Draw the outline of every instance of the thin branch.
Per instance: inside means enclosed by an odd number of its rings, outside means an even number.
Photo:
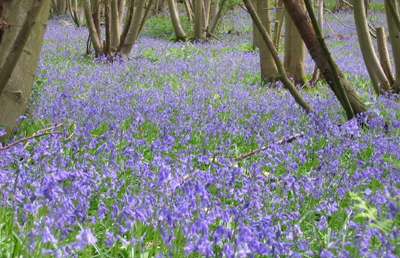
[[[298,134],[297,134],[286,139],[284,139],[264,147],[256,149],[252,151],[247,153],[231,159],[231,161],[237,161],[242,160],[249,157],[254,155],[260,152],[268,149],[275,145],[284,144],[290,143],[299,138],[304,136],[306,134],[303,132]]]
[[[29,140],[34,138],[39,137],[46,135],[58,134],[62,134],[62,132],[56,131],[54,132],[46,132],[32,135],[32,136],[25,138],[19,140],[13,143],[2,148],[0,148],[0,151],[3,151],[8,149],[18,144],[19,143]]]
[[[330,10],[326,8],[323,9],[328,12],[330,14],[342,25],[348,28],[354,29],[355,30],[356,28],[345,24]]]

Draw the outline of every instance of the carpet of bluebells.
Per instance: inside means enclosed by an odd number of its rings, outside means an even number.
[[[260,83],[258,52],[251,51],[251,23],[246,12],[237,10],[225,17],[223,27],[233,33],[220,33],[220,41],[214,39],[204,43],[174,42],[166,39],[172,35],[155,34],[153,29],[162,18],[151,17],[140,37],[128,62],[109,62],[84,56],[88,30],[75,28],[67,17],[56,17],[49,21],[30,106],[16,138],[3,146],[42,132],[47,134],[24,141],[0,152],[0,257],[291,257],[400,257],[400,108],[398,95],[376,97],[373,93],[359,49],[355,30],[342,25],[327,13],[327,20],[336,36],[326,27],[327,42],[337,62],[370,110],[368,127],[362,127],[354,120],[345,123],[345,114],[327,86],[322,83],[301,91],[316,113],[308,116],[282,88],[263,87]],[[383,12],[371,12],[369,17],[375,26],[386,24]],[[269,146],[265,150],[237,162],[231,159],[263,146]],[[336,14],[345,24],[355,27],[351,13]],[[310,76],[315,66],[307,55],[306,70]],[[297,134],[297,138],[289,143],[278,143]]]

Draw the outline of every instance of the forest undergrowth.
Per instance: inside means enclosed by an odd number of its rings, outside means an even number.
[[[274,88],[260,83],[258,51],[251,49],[251,20],[243,10],[237,10],[225,17],[221,26],[230,33],[220,33],[218,38],[202,42],[171,42],[173,32],[170,23],[164,23],[163,17],[152,17],[146,24],[128,62],[116,61],[111,63],[85,56],[87,30],[75,28],[69,18],[55,17],[49,21],[30,106],[15,138],[0,148],[0,257],[362,257],[400,257],[400,108],[398,95],[375,97],[358,45],[356,31],[344,26],[328,14],[324,33],[333,56],[369,109],[368,127],[361,127],[355,119],[345,123],[345,114],[329,88],[322,82],[300,91],[316,112],[307,115],[278,83]],[[370,18],[376,26],[385,24],[384,13],[370,11]],[[352,15],[346,12],[337,14],[342,22],[354,27]],[[310,78],[315,66],[307,55],[306,70]],[[236,158],[262,147],[262,151],[241,159]],[[163,36],[159,33],[161,22],[165,28]]]

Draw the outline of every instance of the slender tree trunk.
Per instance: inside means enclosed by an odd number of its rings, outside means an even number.
[[[183,0],[184,5],[187,15],[189,21],[191,25],[192,31],[194,27],[193,18],[193,14],[192,9],[190,5],[189,0]]]
[[[125,13],[126,0],[118,0],[118,9],[119,25],[121,26],[123,24],[123,20]],[[121,31],[121,28],[120,29]]]
[[[116,0],[111,0],[111,48],[114,52],[118,48],[120,41],[121,31],[120,15],[118,7],[118,1]]]
[[[203,20],[203,25],[202,25],[204,37],[206,37],[206,31],[203,30],[206,30],[208,28],[209,22],[210,13],[211,7],[211,0],[204,0],[203,17],[202,22]]]
[[[280,0],[277,0],[276,17],[273,35],[273,42],[276,48],[279,48],[281,41],[281,35],[284,21],[285,15],[285,10],[283,4],[284,3]]]
[[[395,81],[394,78],[393,72],[390,59],[387,45],[387,41],[384,27],[380,27],[376,28],[376,32],[377,40],[378,50],[380,61],[381,66],[385,74],[388,79],[390,84],[393,85]]]
[[[292,20],[289,14],[286,11],[285,28],[285,32],[284,51],[284,65],[286,73],[288,76],[290,74],[290,70],[292,58],[292,52],[293,54],[292,48],[293,38],[292,40],[293,34],[293,29],[294,25]]]
[[[354,16],[357,33],[363,58],[366,66],[373,85],[375,91],[377,95],[389,91],[390,87],[389,83],[376,55],[369,33],[369,30],[367,20],[365,13],[364,1],[360,0],[353,1],[354,7]]]
[[[168,0],[168,7],[169,9],[172,22],[175,33],[176,38],[181,41],[185,40],[187,37],[187,36],[182,27],[180,21],[179,14],[177,10],[177,6],[176,5],[175,0]]]
[[[275,81],[278,79],[279,75],[275,62],[268,47],[262,37],[262,36],[258,29],[254,36],[257,38],[257,42],[260,52],[260,56],[261,76],[265,84],[266,83]],[[263,25],[268,33],[269,37],[271,37],[271,22],[269,6],[270,0],[256,0],[256,9],[257,13],[261,20]]]
[[[221,4],[219,4],[214,7],[218,9],[217,10],[214,14],[212,18],[212,20],[209,29],[209,33],[213,34],[215,31],[217,25],[220,18],[221,13],[224,6],[226,2],[226,0],[222,0]]]
[[[105,51],[104,51],[106,56],[110,56],[111,54],[111,37],[112,39],[111,31],[111,27],[110,12],[111,14],[110,7],[110,0],[106,0],[104,1],[105,5],[105,30],[106,34],[105,47]]]
[[[391,45],[392,45],[392,51],[394,62],[396,75],[395,73],[395,80],[393,85],[393,89],[395,93],[400,93],[400,26],[398,26],[399,21],[399,17],[397,12],[398,8],[398,4],[397,1],[385,0],[385,7],[386,13],[389,32]],[[391,12],[389,4],[392,3],[393,10]]]
[[[125,21],[123,31],[121,34],[120,41],[116,54],[120,53],[123,46],[124,46],[126,38],[131,27],[134,14],[134,0],[132,0],[128,11],[128,16]]]
[[[17,58],[16,64],[6,85],[0,94],[0,127],[6,130],[8,136],[18,124],[17,118],[25,113],[32,89],[34,78],[36,74],[40,52],[50,8],[51,0],[20,0],[13,2],[9,18],[9,27],[4,36],[0,49],[0,74],[3,74],[4,70],[9,68],[9,58]],[[39,3],[40,8],[36,15],[34,10]],[[16,56],[14,51],[19,52],[21,46],[24,50]],[[31,10],[30,14],[27,10]],[[23,40],[24,36],[27,40]],[[10,61],[15,62],[15,60]]]
[[[245,4],[247,9],[249,12],[254,23],[262,37],[264,42],[267,46],[270,51],[279,72],[279,78],[285,86],[289,91],[296,101],[305,111],[309,112],[313,112],[312,108],[306,103],[299,92],[296,88],[290,81],[286,75],[283,65],[271,39],[259,16],[249,0],[243,0]]]
[[[129,55],[133,48],[133,46],[138,36],[140,28],[141,22],[142,24],[146,0],[138,0],[134,16],[132,25],[130,27],[124,43],[121,49],[120,53],[124,60],[127,60]]]
[[[298,85],[303,85],[307,80],[305,70],[305,45],[296,27],[293,24],[292,31],[292,52],[291,57],[292,59],[290,63],[289,76],[291,78],[293,78],[295,84]]]
[[[352,6],[349,6],[352,4],[352,0],[336,0],[336,3],[334,9],[335,12],[341,11],[348,10],[352,8]]]
[[[96,56],[104,54],[103,53],[103,46],[98,34],[95,23],[92,14],[91,0],[85,0],[85,7],[84,5],[86,17],[88,29],[89,29],[89,34],[95,50],[96,54]]]
[[[99,41],[102,42],[101,26],[100,13],[100,0],[91,0],[91,7],[92,7],[91,11],[93,20]]]
[[[84,18],[84,9],[82,5],[80,3],[78,6],[78,1],[76,0],[68,0],[68,8],[71,16],[76,26],[79,28],[83,22]]]
[[[323,38],[309,0],[305,0],[307,11],[302,7],[301,3],[294,0],[283,0],[287,11],[289,13],[306,45],[310,54],[324,76],[328,84],[340,102],[346,113],[349,120],[356,115],[361,114],[367,111],[365,106],[357,94],[346,79],[332,58]],[[312,22],[310,20],[309,15],[311,16]]]
[[[194,21],[194,34],[197,39],[204,39],[205,36],[203,30],[203,14],[204,4],[204,0],[195,0],[195,5],[194,10],[195,8]]]
[[[57,0],[56,4],[56,8],[57,14],[61,15],[65,15],[66,13],[66,1],[68,0]]]

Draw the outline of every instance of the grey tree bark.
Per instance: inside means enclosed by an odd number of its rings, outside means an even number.
[[[9,66],[10,59],[16,58],[18,60],[11,60],[15,65],[9,78],[5,86],[0,92],[0,125],[6,132],[8,137],[13,130],[18,125],[17,118],[25,113],[32,89],[33,83],[37,68],[43,39],[50,8],[51,0],[21,0],[13,2],[9,18],[9,29],[6,30],[0,49],[0,75],[2,75]],[[20,41],[22,37],[26,37],[24,45]],[[28,31],[26,27],[31,27]],[[19,55],[15,53],[21,51]],[[36,8],[37,14],[34,13]]]
[[[356,0],[353,2],[354,10],[354,16],[357,33],[361,50],[363,56],[364,62],[366,66],[373,85],[373,87],[377,95],[389,91],[390,85],[388,80],[380,64],[374,49],[371,38],[370,38],[368,25],[365,10],[364,1],[360,0]]]

